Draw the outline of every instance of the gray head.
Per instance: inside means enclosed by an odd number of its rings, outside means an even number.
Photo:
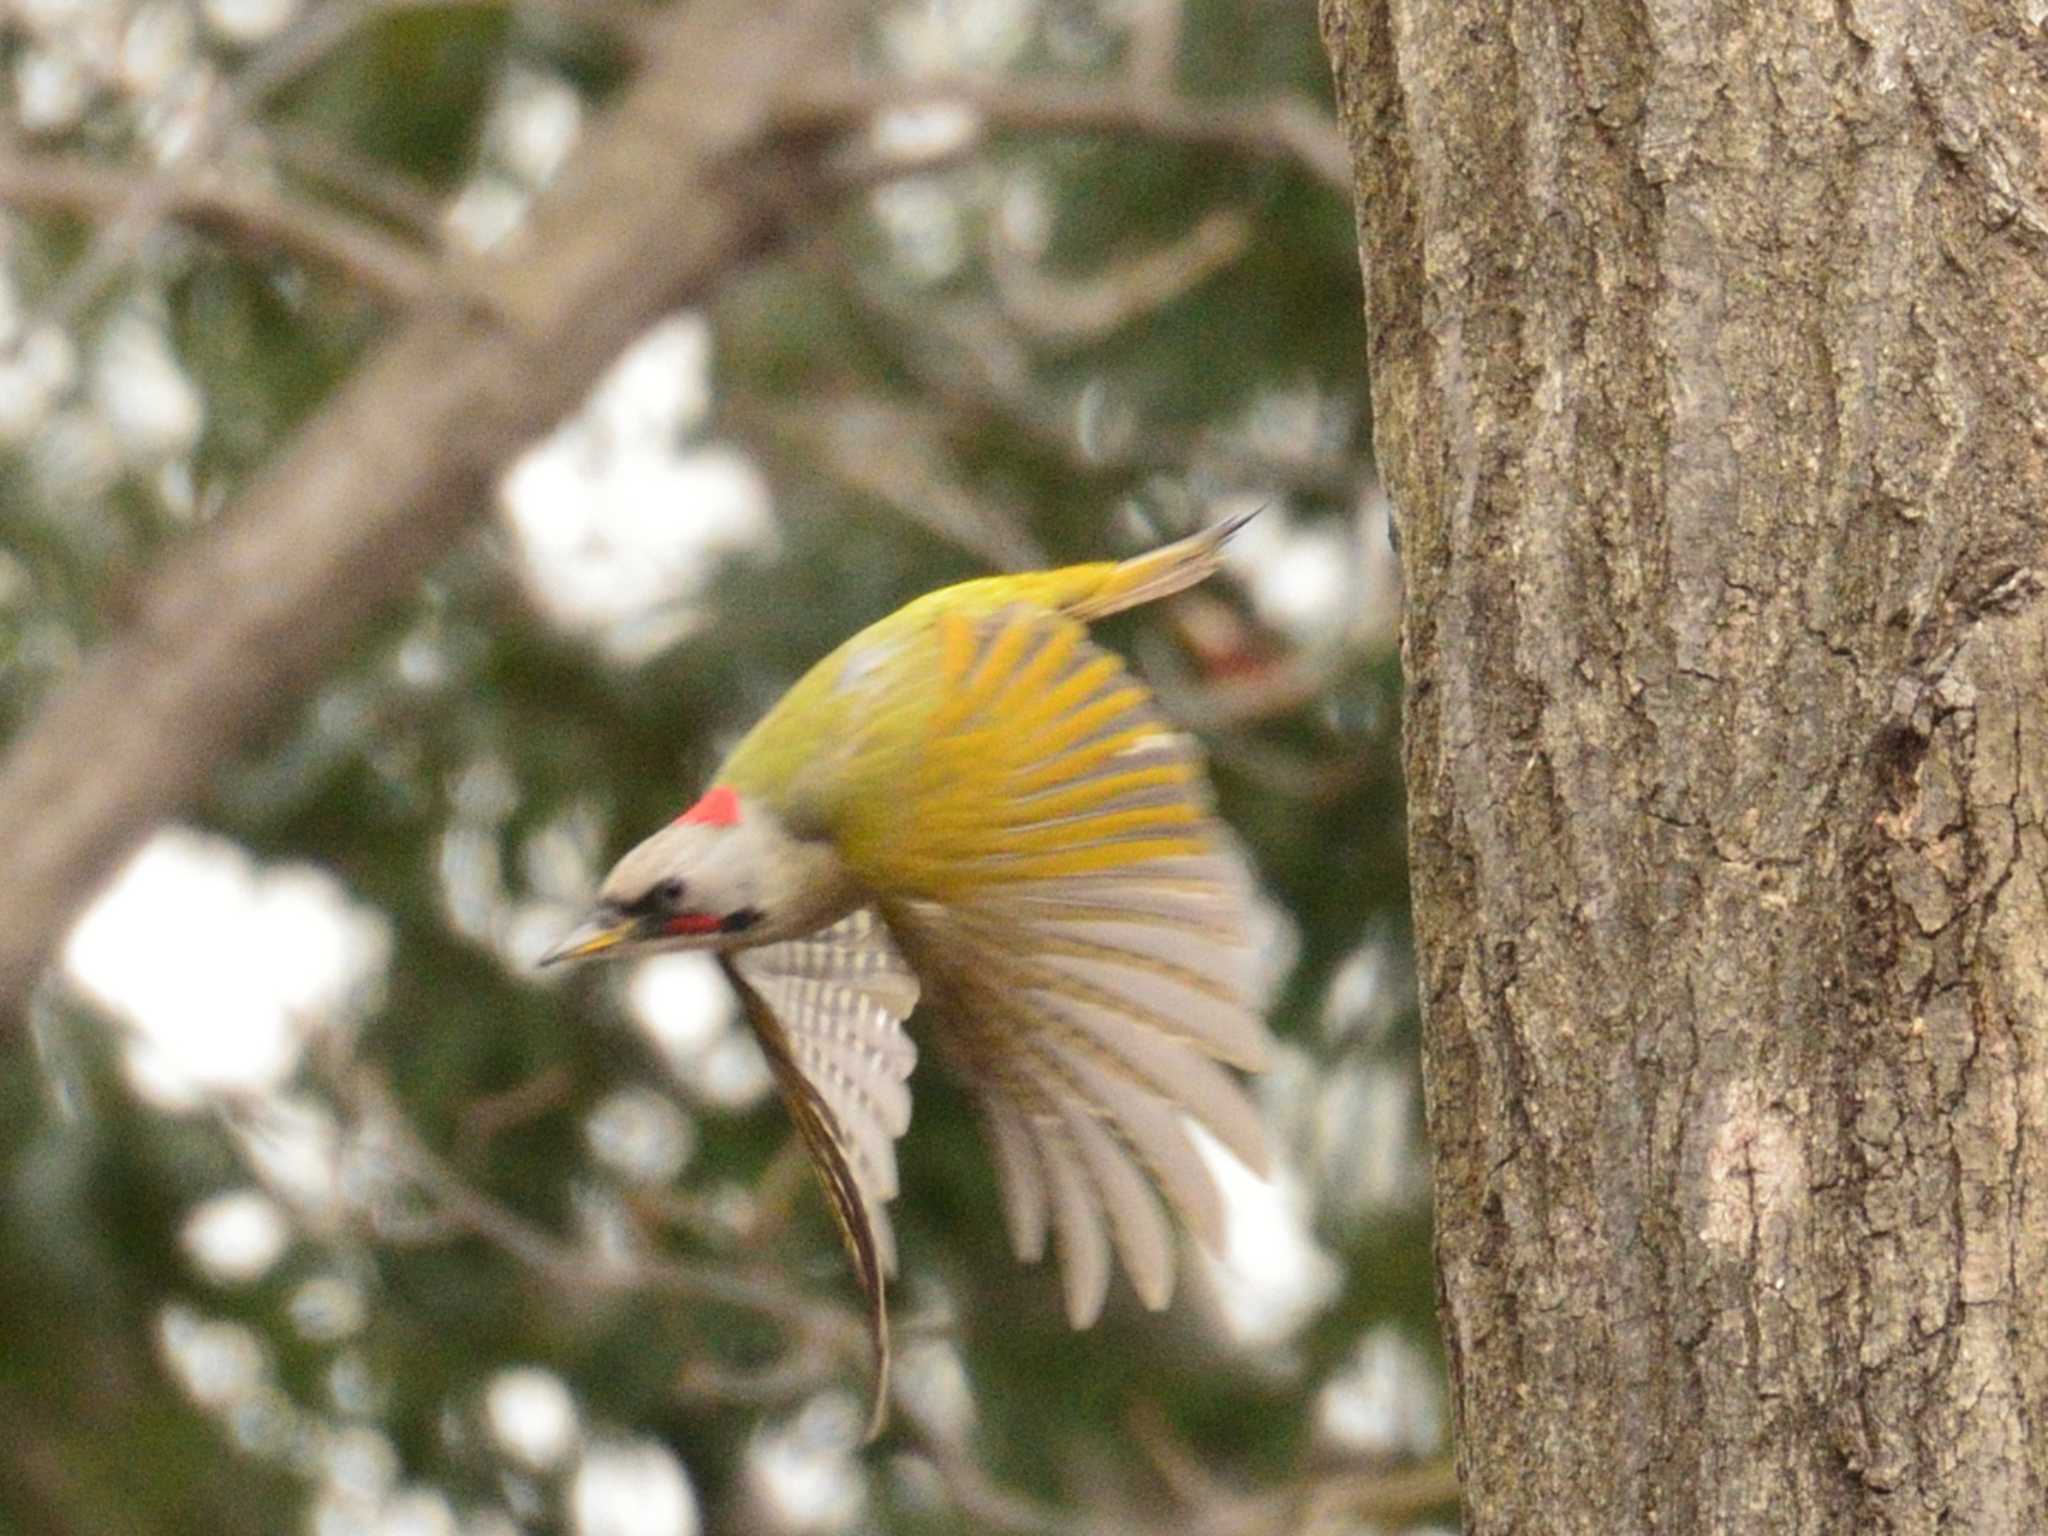
[[[772,813],[718,785],[687,812],[628,851],[608,873],[590,916],[540,960],[541,965],[599,955],[618,956],[682,949],[733,949],[790,938],[829,924],[857,904],[854,885],[828,841],[792,838]]]

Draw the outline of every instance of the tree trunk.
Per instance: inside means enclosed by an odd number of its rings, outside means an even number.
[[[2048,47],[2036,5],[1864,0],[1820,6],[1325,0],[1323,19],[1357,171],[1379,458],[1399,511],[1408,591],[1406,747],[1444,1331],[1471,1531],[2048,1532],[2048,1230],[2048,557]]]

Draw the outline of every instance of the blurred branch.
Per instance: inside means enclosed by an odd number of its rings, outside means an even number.
[[[1354,191],[1349,157],[1336,122],[1304,98],[1281,96],[1248,105],[1180,97],[1134,81],[1095,87],[1042,79],[1012,80],[973,77],[948,81],[807,81],[783,101],[778,127],[795,138],[845,133],[863,128],[887,112],[964,108],[978,119],[982,134],[1091,135],[1140,139],[1192,148],[1224,150],[1243,157],[1292,161],[1348,200]],[[979,149],[978,135],[933,155],[870,163],[863,173],[870,178],[927,172],[958,161]]]
[[[1177,70],[1185,18],[1185,0],[1133,0],[1123,9],[1127,20],[1126,66],[1128,76],[1141,90],[1161,94],[1171,88]]]
[[[496,1137],[542,1117],[568,1102],[575,1090],[575,1075],[566,1063],[556,1062],[509,1088],[496,1093],[476,1097],[463,1106],[458,1117],[458,1137],[468,1155],[480,1155]]]
[[[896,1422],[909,1447],[929,1466],[955,1508],[979,1530],[1029,1536],[1345,1536],[1362,1526],[1395,1529],[1458,1500],[1460,1486],[1450,1457],[1402,1468],[1310,1467],[1266,1490],[1245,1493],[1211,1471],[1178,1439],[1155,1403],[1142,1403],[1130,1416],[1130,1432],[1167,1496],[1116,1487],[1072,1510],[1024,1495],[998,1482],[977,1459],[967,1434],[932,1421],[906,1399]],[[694,1363],[680,1385],[685,1394],[700,1401],[761,1406],[785,1404],[810,1395],[831,1381],[829,1363],[801,1350],[763,1370],[740,1373]]]
[[[1270,1490],[1242,1493],[1207,1468],[1173,1434],[1156,1405],[1148,1403],[1132,1414],[1131,1432],[1169,1496],[1163,1501],[1155,1494],[1136,1502],[1143,1515],[1118,1515],[1101,1506],[1070,1511],[1039,1502],[1002,1486],[980,1465],[963,1439],[945,1433],[910,1411],[900,1418],[918,1452],[929,1462],[954,1505],[980,1529],[1029,1536],[1347,1536],[1362,1526],[1394,1530],[1459,1499],[1455,1467],[1448,1456],[1422,1465],[1388,1470],[1309,1470]]]
[[[596,1293],[651,1292],[728,1306],[784,1323],[801,1339],[830,1347],[842,1357],[864,1358],[868,1339],[861,1321],[839,1305],[792,1289],[773,1272],[650,1256],[598,1254],[577,1248],[525,1219],[466,1180],[424,1142],[381,1077],[359,1064],[337,1074],[337,1090],[358,1117],[383,1134],[399,1166],[430,1196],[445,1226],[483,1240],[520,1262],[552,1287],[574,1297]]]
[[[135,177],[36,317],[45,324],[66,325],[77,318],[163,223],[188,202],[214,170],[210,162],[237,126],[258,111],[270,97],[304,75],[370,17],[419,0],[332,0],[313,9],[246,63],[226,89],[219,91],[172,161]]]
[[[1211,211],[1181,238],[1080,280],[1053,276],[998,237],[989,241],[991,275],[1008,316],[1041,339],[1067,343],[1095,340],[1175,301],[1241,257],[1251,246],[1251,225],[1241,213],[1225,209]]]
[[[1313,1533],[1339,1533],[1355,1530],[1359,1523],[1397,1527],[1416,1519],[1433,1509],[1457,1503],[1461,1491],[1453,1459],[1444,1457],[1426,1464],[1394,1471],[1343,1472],[1308,1481],[1284,1523],[1272,1529]]]
[[[1224,480],[1232,486],[1284,487],[1335,497],[1354,496],[1362,472],[1355,461],[1339,455],[1311,460],[1279,459],[1211,433],[1193,433],[1147,424],[1127,430],[1086,423],[1106,413],[1088,408],[1085,395],[1064,405],[1047,397],[1034,378],[1032,358],[1004,317],[990,305],[951,300],[912,300],[891,294],[833,250],[821,258],[838,263],[833,276],[855,304],[904,341],[899,360],[942,408],[954,429],[994,419],[1026,435],[1043,448],[1087,474],[1140,474],[1156,470]]]
[[[1111,1487],[1071,1508],[1030,1497],[997,1481],[976,1457],[970,1435],[927,1418],[907,1399],[895,1422],[909,1449],[928,1466],[954,1507],[976,1530],[1028,1536],[1347,1536],[1361,1527],[1396,1529],[1458,1500],[1459,1487],[1451,1458],[1395,1469],[1326,1468],[1306,1470],[1270,1489],[1244,1493],[1207,1468],[1174,1434],[1155,1403],[1144,1403],[1131,1415],[1130,1432],[1164,1489]],[[699,1401],[757,1407],[790,1404],[818,1391],[832,1380],[827,1363],[800,1351],[761,1371],[732,1372],[707,1364],[692,1364],[680,1386],[686,1395]]]
[[[103,643],[15,739],[0,766],[0,865],[9,872],[9,921],[0,927],[0,1032],[19,1031],[27,990],[70,921],[116,864],[157,821],[190,807],[248,731],[310,683],[371,613],[407,590],[489,504],[496,467],[576,404],[621,349],[657,317],[703,296],[782,235],[779,218],[730,168],[734,156],[759,141],[786,81],[848,17],[828,0],[694,0],[657,39],[641,77],[592,132],[563,188],[539,202],[514,259],[465,268],[446,296],[427,299],[248,486],[213,528],[190,539],[147,583],[133,624]]]
[[[1301,710],[1324,697],[1347,666],[1357,663],[1362,649],[1350,635],[1304,647],[1275,645],[1226,603],[1197,591],[1182,598],[1169,615],[1179,643],[1170,649],[1146,637],[1138,642],[1147,675],[1172,718],[1205,736],[1211,759],[1281,797],[1325,806],[1353,792],[1380,770],[1373,757],[1342,737],[1329,740],[1329,751],[1307,751],[1258,738],[1247,728]],[[1189,652],[1203,661],[1203,673],[1191,672],[1185,661]]]
[[[161,212],[260,255],[277,250],[311,265],[331,267],[392,304],[411,304],[427,297],[441,279],[439,263],[355,220],[251,183],[249,179],[196,173],[176,179],[162,191]],[[155,199],[155,177],[148,172],[73,156],[25,154],[16,146],[0,145],[0,204],[113,219],[122,216],[146,187]]]
[[[793,1132],[787,1136],[753,1185],[753,1206],[750,1218],[736,1235],[742,1248],[756,1249],[774,1240],[789,1224],[802,1193],[813,1187],[813,1166],[800,1134]]]
[[[323,185],[438,250],[442,241],[443,201],[434,190],[392,166],[362,154],[318,132],[287,123],[274,124],[265,135],[280,164],[296,176]]]
[[[753,444],[783,457],[798,455],[816,472],[819,467],[849,489],[900,509],[934,535],[1002,570],[1021,570],[1045,565],[1046,557],[1022,527],[1022,516],[988,503],[954,478],[939,419],[933,413],[878,396],[864,395],[816,401],[802,410],[762,406],[729,412],[732,425]]]
[[[79,1529],[67,1513],[80,1502],[79,1478],[61,1442],[37,1431],[17,1394],[8,1391],[0,1396],[10,1430],[0,1441],[0,1508],[5,1508],[23,1531],[32,1530],[46,1536],[70,1536]]]
[[[640,1218],[675,1227],[696,1237],[726,1243],[746,1251],[758,1250],[776,1239],[787,1226],[802,1192],[812,1186],[812,1162],[799,1134],[790,1133],[753,1183],[747,1210],[736,1212],[690,1189],[664,1186],[636,1190],[626,1198],[629,1206]]]
[[[1243,1494],[1215,1475],[1176,1436],[1156,1403],[1145,1401],[1130,1414],[1130,1432],[1154,1470],[1186,1514],[1172,1528],[1186,1536],[1341,1536],[1362,1524],[1395,1529],[1459,1498],[1455,1465],[1449,1457],[1405,1468],[1362,1470],[1355,1467],[1305,1472],[1279,1489]]]
[[[254,120],[271,98],[312,71],[362,26],[382,16],[420,9],[503,8],[507,0],[325,0],[251,58],[219,93],[173,159],[153,169],[131,174],[122,196],[36,318],[41,323],[66,325],[84,311],[166,220],[194,210],[195,200],[217,200],[227,194],[209,184],[219,173],[212,161],[238,128]],[[635,21],[624,4],[613,6],[601,0],[552,0],[553,7],[591,23],[615,27],[624,46],[637,57],[647,42],[645,24]]]
[[[897,1421],[904,1437],[935,1474],[947,1497],[976,1530],[1031,1536],[1137,1536],[1142,1528],[1107,1519],[1097,1512],[1070,1512],[1003,1487],[974,1457],[964,1428],[947,1429],[906,1401]]]
[[[708,1357],[696,1357],[685,1363],[675,1382],[675,1390],[683,1401],[704,1406],[760,1408],[779,1407],[798,1401],[835,1384],[842,1376],[837,1362],[812,1340],[801,1339],[780,1358],[766,1366],[748,1369],[735,1368]]]
[[[1021,1536],[1103,1536],[1116,1528],[1104,1520],[1065,1512],[1026,1497],[998,1484],[962,1447],[935,1435],[920,1435],[918,1445],[956,1508],[981,1530],[1017,1533]]]

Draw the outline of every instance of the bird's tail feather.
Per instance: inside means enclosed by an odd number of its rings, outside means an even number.
[[[1262,508],[1256,508],[1229,518],[1184,539],[1114,565],[1100,585],[1085,596],[1064,606],[1071,617],[1085,623],[1180,592],[1206,579],[1219,567],[1222,546]]]

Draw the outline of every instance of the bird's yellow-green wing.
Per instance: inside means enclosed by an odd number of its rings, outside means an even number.
[[[1209,1247],[1221,1242],[1220,1198],[1182,1120],[1198,1121],[1255,1168],[1265,1161],[1259,1116],[1220,1062],[1256,1070],[1269,1047],[1263,1023],[1247,1004],[1246,880],[1213,820],[1193,745],[1164,724],[1143,687],[1069,617],[1025,604],[991,615],[940,613],[933,622],[940,685],[917,756],[891,790],[883,823],[848,842],[849,859],[872,890],[936,1011],[932,1039],[967,1080],[983,1111],[1014,1246],[1024,1259],[1041,1257],[1048,1231],[1058,1240],[1070,1320],[1083,1327],[1100,1314],[1114,1248],[1146,1305],[1165,1306],[1173,1288],[1173,1242],[1155,1188]]]
[[[894,1140],[908,1128],[911,1106],[906,1084],[916,1053],[901,1024],[918,1000],[919,986],[872,913],[862,909],[817,934],[721,957],[772,1069],[779,1091],[813,1159],[866,1299],[877,1370],[868,1436],[879,1433],[886,1406],[890,1354],[885,1279],[896,1267],[895,1243],[884,1205],[898,1192]]]
[[[799,834],[827,836],[856,863],[889,866],[898,847],[900,798],[935,732],[942,740],[1001,683],[1010,688],[1005,705],[1032,704],[1032,689],[1050,681],[1082,692],[1108,668],[1117,682],[1128,684],[1114,658],[1081,644],[1094,672],[1053,677],[1083,635],[1081,624],[1180,592],[1216,571],[1224,545],[1250,513],[1133,558],[971,580],[924,595],[852,637],[806,672],[739,742],[719,771],[718,781],[773,806]],[[1010,631],[1008,645],[984,657],[978,641],[1004,615],[1035,615],[1055,628]],[[950,761],[970,759],[979,741],[973,727],[950,738]],[[955,696],[934,722],[935,682]],[[1020,648],[1049,640],[1019,676]],[[915,839],[931,864],[945,846]],[[958,692],[970,663],[978,667],[965,696]],[[1086,731],[1086,716],[1066,725]]]

